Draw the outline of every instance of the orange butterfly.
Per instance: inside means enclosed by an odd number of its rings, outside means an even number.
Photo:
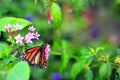
[[[46,68],[47,67],[46,60],[46,55],[45,51],[46,47],[43,45],[41,46],[37,46],[26,50],[24,54],[21,56],[22,60],[23,60],[27,61],[30,65],[35,66],[40,66],[40,68]]]

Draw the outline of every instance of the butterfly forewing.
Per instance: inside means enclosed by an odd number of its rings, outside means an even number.
[[[34,47],[26,50],[22,57],[22,59],[23,59],[29,62],[29,64],[32,60],[33,61],[34,56],[36,56],[39,51],[39,46],[35,47]],[[33,62],[32,61],[32,63],[33,63]]]

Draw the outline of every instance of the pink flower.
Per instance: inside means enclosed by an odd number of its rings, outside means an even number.
[[[25,35],[25,39],[26,43],[32,43],[32,41],[30,37],[26,36]]]
[[[17,30],[21,30],[22,28],[22,26],[18,24],[16,24],[15,27]]]
[[[34,39],[39,39],[38,36],[39,38],[40,34],[39,35],[38,32],[34,33],[33,37],[34,35]]]
[[[32,40],[30,40],[34,38],[34,35],[33,37],[34,33],[30,33],[30,31],[25,37],[26,44],[27,43],[32,43]]]
[[[6,29],[11,29],[12,27],[12,25],[8,24],[6,27],[5,25]]]
[[[47,7],[46,13],[48,20],[49,25],[52,21],[50,13],[50,7]]]
[[[32,32],[36,29],[32,26],[31,26],[27,29],[31,32]]]
[[[50,47],[49,49],[50,45],[47,44],[45,50],[46,61],[47,59],[48,61],[49,55]]]
[[[25,38],[23,37],[19,34],[14,38],[16,39],[16,43],[20,43],[23,44],[23,41],[21,41]]]
[[[9,31],[12,27],[12,25],[8,24],[6,27],[5,25],[6,31],[7,34]]]
[[[34,33],[29,32],[26,36],[30,37],[31,39],[34,38]]]

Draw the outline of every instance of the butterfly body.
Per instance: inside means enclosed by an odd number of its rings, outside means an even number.
[[[21,59],[27,61],[30,65],[35,66],[39,66],[41,68],[46,68],[47,64],[46,63],[45,51],[45,47],[43,45],[41,46],[37,46],[26,50],[22,56],[21,58],[23,58]]]

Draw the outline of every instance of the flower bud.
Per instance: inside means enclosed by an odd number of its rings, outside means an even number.
[[[6,33],[8,33],[8,29],[6,29]]]
[[[48,20],[49,25],[52,21],[50,13],[50,7],[48,6],[46,10],[46,13]]]
[[[14,30],[10,33],[13,35],[14,34]]]

